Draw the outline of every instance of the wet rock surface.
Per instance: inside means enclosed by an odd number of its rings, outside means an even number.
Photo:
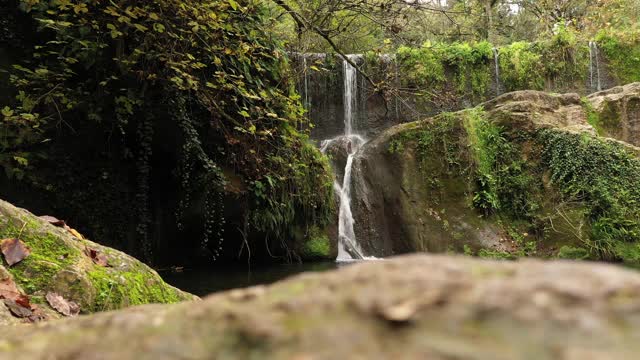
[[[206,298],[201,302],[170,305],[152,305],[47,323],[34,327],[13,328],[0,339],[0,358],[59,359],[212,359],[263,358],[286,359],[601,359],[635,359],[640,348],[640,277],[636,272],[603,264],[539,261],[499,262],[460,257],[416,255],[375,262],[360,263],[327,273],[305,274],[269,286],[230,291]]]

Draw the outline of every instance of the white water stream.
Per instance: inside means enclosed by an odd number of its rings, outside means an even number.
[[[357,113],[357,97],[358,93],[357,80],[357,70],[344,59],[343,63],[344,85],[344,92],[343,96],[344,106],[344,134],[332,139],[324,140],[321,144],[321,152],[326,152],[331,145],[340,142],[346,147],[347,156],[342,183],[334,181],[334,189],[339,198],[339,221],[338,225],[339,241],[338,247],[339,251],[337,261],[348,261],[362,259],[373,259],[366,256],[357,241],[354,229],[354,219],[351,206],[352,202],[351,191],[353,162],[358,152],[366,142],[365,138],[355,132],[354,120]],[[359,59],[357,55],[348,55],[349,59],[355,62]]]
[[[498,49],[494,47],[493,49],[495,67],[495,71],[496,91],[496,96],[498,96],[502,94],[502,92],[500,78],[499,56],[499,51]]]
[[[594,41],[589,42],[590,58],[590,85],[592,90],[600,91],[602,90],[600,69],[599,52],[598,46]]]

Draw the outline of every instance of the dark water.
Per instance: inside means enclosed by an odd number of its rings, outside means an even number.
[[[250,269],[246,267],[231,267],[209,268],[187,269],[181,272],[162,271],[160,274],[166,282],[180,289],[194,294],[200,296],[204,296],[212,293],[236,288],[240,288],[264,284],[269,284],[288,277],[305,272],[317,272],[331,270],[336,268],[340,265],[334,262],[325,262],[323,263],[301,264],[288,264],[254,267]]]

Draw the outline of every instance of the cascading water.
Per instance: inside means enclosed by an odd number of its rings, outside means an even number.
[[[310,107],[309,94],[309,69],[307,65],[307,57],[303,56],[304,78],[304,87],[303,91],[304,93],[303,104],[305,108],[308,111]]]
[[[496,96],[500,96],[502,92],[500,78],[499,57],[499,53],[498,49],[494,47],[493,49],[495,67],[495,71],[496,91]]]
[[[351,207],[352,200],[351,196],[352,170],[354,158],[365,143],[366,141],[364,137],[354,132],[354,120],[357,109],[357,71],[347,60],[343,60],[344,87],[344,135],[332,139],[324,140],[321,145],[321,150],[324,154],[332,144],[339,143],[345,147],[347,156],[342,183],[337,180],[334,183],[334,188],[340,200],[338,231],[339,235],[338,254],[337,261],[347,261],[355,259],[363,259],[367,258],[364,254],[356,239],[354,228],[354,219]],[[351,61],[357,61],[357,55],[347,55]]]
[[[599,50],[596,42],[589,42],[590,62],[590,85],[592,90],[600,91],[602,90],[601,81],[600,69],[599,54]]]

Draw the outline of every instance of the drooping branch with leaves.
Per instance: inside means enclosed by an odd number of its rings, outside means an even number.
[[[206,205],[219,220],[206,222],[204,244],[224,226],[219,194],[228,192],[227,174],[239,177],[243,185],[238,189],[247,199],[249,218],[254,229],[279,240],[295,224],[306,226],[327,221],[333,208],[331,181],[326,161],[298,129],[304,114],[288,73],[287,56],[279,42],[268,36],[265,7],[258,0],[190,1],[165,0],[141,3],[123,0],[109,2],[57,0],[52,1],[24,0],[19,5],[37,26],[39,37],[29,57],[11,68],[11,81],[17,100],[2,105],[2,136],[0,164],[8,174],[37,174],[39,167],[52,166],[41,157],[51,151],[47,147],[66,141],[89,128],[99,137],[91,139],[137,172],[135,186],[137,195],[123,201],[125,206],[137,208],[137,230],[147,257],[151,257],[152,248],[145,239],[150,227],[148,196],[157,132],[175,128],[176,139],[172,153],[178,154],[177,175],[184,188],[174,190],[183,193],[180,209],[189,208],[190,193],[206,189],[208,201],[218,201],[218,205]],[[34,175],[30,182],[37,187],[48,182]],[[55,183],[46,187],[51,191],[60,191],[63,185]],[[211,249],[214,254],[219,250],[217,245]]]

